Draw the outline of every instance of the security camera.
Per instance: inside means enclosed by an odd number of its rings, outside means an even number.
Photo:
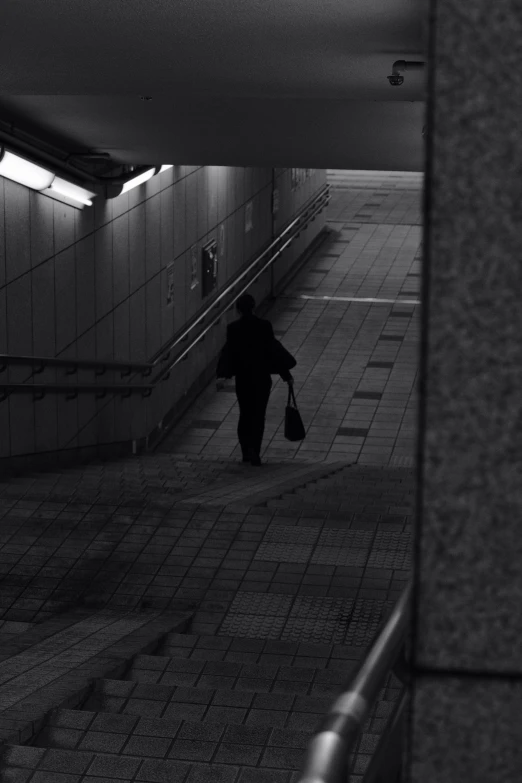
[[[387,77],[389,81],[391,86],[401,86],[404,82],[404,78],[401,74],[397,73],[391,73],[393,74]]]

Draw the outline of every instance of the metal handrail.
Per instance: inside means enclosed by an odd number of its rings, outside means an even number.
[[[37,367],[35,374],[42,372],[46,366],[53,367],[64,367],[69,368],[70,372],[66,374],[75,374],[78,370],[85,369],[94,369],[98,371],[98,374],[102,374],[107,370],[121,370],[121,376],[124,377],[134,371],[140,371],[144,376],[152,374],[153,364],[146,363],[85,360],[69,359],[53,357],[31,356],[4,354],[0,354],[0,372],[4,371],[8,365],[20,365]]]
[[[409,625],[409,612],[411,603],[412,587],[410,582],[403,592],[386,624],[375,640],[367,656],[350,685],[335,701],[317,733],[309,745],[301,777],[298,783],[345,783],[348,760],[363,726],[377,697],[386,676],[392,668],[405,641]]]
[[[46,391],[67,394],[69,398],[76,397],[78,393],[97,393],[100,397],[105,396],[108,391],[119,392],[128,397],[133,391],[142,391],[146,397],[159,382],[168,378],[171,371],[205,336],[208,331],[222,318],[224,314],[253,282],[264,272],[316,217],[323,210],[330,200],[330,185],[326,185],[301,211],[266,249],[260,253],[238,277],[206,307],[202,314],[178,336],[164,346],[148,364],[109,362],[96,362],[88,360],[47,359],[41,357],[10,357],[0,354],[0,372],[6,368],[2,366],[2,359],[7,358],[14,359],[13,364],[33,364],[38,367],[44,362],[54,366],[60,366],[84,368],[111,369],[136,369],[144,375],[150,375],[153,368],[168,360],[173,349],[179,344],[187,341],[189,335],[211,312],[219,307],[219,311],[206,328],[192,340],[186,348],[167,366],[163,368],[147,385],[89,384],[58,384],[10,383],[0,384],[0,402],[12,392],[32,393],[38,398],[42,398]],[[233,291],[260,262],[279,245],[284,238],[295,227],[299,227],[269,258],[259,271],[243,285],[225,305],[219,305],[226,295]]]
[[[133,393],[141,392],[145,396],[150,396],[155,385],[150,384],[61,384],[47,383],[43,384],[23,383],[7,383],[5,384],[0,384],[0,401],[4,401],[12,392],[25,393],[32,393],[36,399],[42,399],[46,392],[64,393],[67,399],[72,399],[83,393],[94,393],[100,398],[105,397],[108,392],[120,394],[124,397],[128,397]]]

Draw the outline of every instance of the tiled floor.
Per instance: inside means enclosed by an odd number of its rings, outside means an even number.
[[[0,711],[0,738],[27,731],[24,715],[33,722],[74,687],[79,671],[85,682],[125,656],[143,648],[145,635],[170,628],[168,619],[192,616],[190,632],[242,647],[242,662],[258,644],[282,664],[283,650],[307,648],[310,667],[320,645],[340,646],[358,661],[409,578],[414,493],[413,462],[415,434],[420,244],[420,183],[414,176],[332,172],[333,198],[330,207],[330,236],[277,302],[269,315],[275,330],[299,361],[294,373],[298,403],[308,431],[304,443],[288,444],[281,431],[287,386],[276,381],[269,406],[264,455],[267,464],[259,469],[239,463],[236,440],[237,408],[233,386],[219,393],[213,385],[202,395],[182,425],[169,433],[156,453],[51,473],[30,475],[0,483],[0,637],[6,654],[0,656],[0,688],[5,698]],[[17,772],[20,780],[42,781],[62,770],[56,756],[67,751],[26,748],[42,760],[37,772]],[[119,780],[114,758],[98,758],[85,779],[95,774]],[[161,748],[157,752],[170,776],[173,763]],[[214,761],[224,762],[223,749],[213,748]],[[293,714],[287,714],[285,728],[295,730]],[[188,751],[184,737],[168,739]],[[272,780],[280,775],[264,757]]]

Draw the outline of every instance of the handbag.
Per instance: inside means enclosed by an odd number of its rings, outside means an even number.
[[[284,437],[290,441],[298,441],[303,440],[306,436],[306,432],[299,412],[297,406],[294,392],[292,386],[289,385],[288,399],[285,414],[285,420]]]
[[[288,371],[296,366],[297,362],[294,358],[275,337],[270,341],[268,349],[262,358],[258,355],[254,353],[250,353],[242,359],[241,364],[244,368],[251,364],[255,367],[260,366],[271,374],[279,374]],[[222,349],[218,361],[216,373],[218,377],[232,378],[236,374],[238,368],[236,356],[233,356],[228,341]]]
[[[296,366],[297,362],[295,358],[290,353],[282,344],[281,342],[274,337],[270,346],[269,367],[270,374],[278,374],[282,372],[288,371]]]

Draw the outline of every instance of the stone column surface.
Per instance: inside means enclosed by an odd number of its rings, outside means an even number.
[[[413,699],[406,778],[415,783],[498,783],[522,781],[522,3],[518,0],[431,0],[428,68],[427,150],[421,375],[418,520],[414,562],[415,591],[412,635]]]

